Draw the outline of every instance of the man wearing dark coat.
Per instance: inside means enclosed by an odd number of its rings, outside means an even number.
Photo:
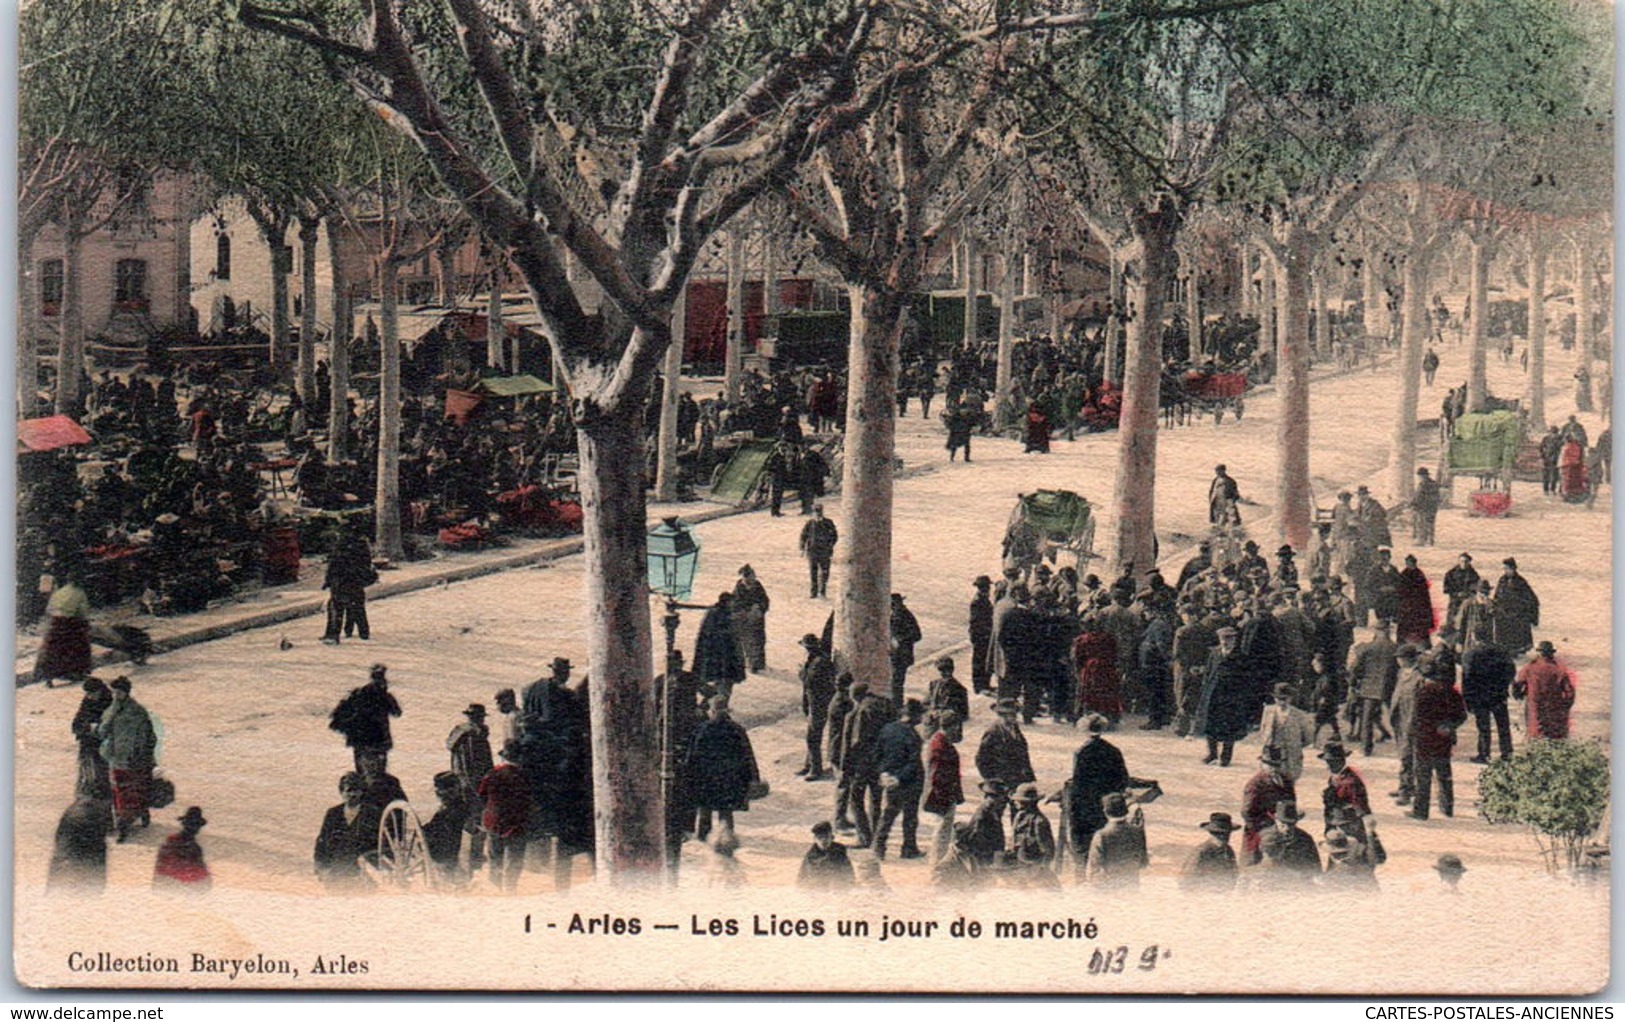
[[[966,827],[965,850],[979,867],[989,867],[999,861],[1006,848],[1003,818],[1009,804],[1009,789],[1002,780],[991,779],[981,782],[980,789],[984,796]]]
[[[797,885],[803,889],[826,892],[851,889],[855,884],[855,875],[846,846],[834,841],[834,829],[828,821],[819,821],[812,826],[814,843],[804,855],[798,874]]]
[[[1215,525],[1223,521],[1227,510],[1240,500],[1239,489],[1235,480],[1227,475],[1227,467],[1221,463],[1215,467],[1215,478],[1211,481],[1208,498],[1209,512],[1209,523]]]
[[[1284,659],[1280,623],[1263,607],[1261,598],[1254,601],[1242,623],[1239,631],[1237,649],[1247,679],[1248,719],[1249,728],[1260,723],[1264,708],[1276,682],[1282,680]]]
[[[1399,574],[1396,595],[1396,609],[1397,641],[1401,643],[1410,642],[1426,648],[1435,625],[1428,578],[1420,569],[1415,555],[1406,555],[1405,567]]]
[[[836,677],[836,690],[829,703],[825,762],[837,773],[835,808],[833,822],[839,832],[855,831],[855,826],[850,818],[849,807],[851,796],[851,776],[845,767],[845,725],[856,703],[852,690],[853,680],[851,673],[842,671]]]
[[[1515,679],[1517,670],[1513,658],[1493,643],[1485,643],[1473,646],[1464,657],[1461,688],[1464,705],[1475,721],[1477,732],[1477,751],[1471,762],[1488,764],[1491,748],[1491,721],[1498,732],[1501,759],[1509,759],[1514,754],[1508,706],[1509,690]]]
[[[346,638],[354,631],[362,641],[370,638],[370,629],[365,608],[365,588],[379,581],[366,540],[357,530],[349,529],[341,538],[329,558],[323,585],[330,593],[326,629],[321,641],[330,644],[339,644],[341,630]]]
[[[1207,754],[1203,762],[1209,764],[1216,762],[1222,767],[1230,766],[1235,741],[1243,740],[1249,732],[1252,705],[1246,666],[1237,649],[1238,631],[1228,626],[1217,629],[1218,647],[1211,652],[1192,730],[1207,739]]]
[[[364,800],[364,786],[360,773],[351,772],[340,777],[339,786],[342,802],[327,810],[315,844],[314,861],[317,874],[324,884],[333,887],[364,886],[365,878],[358,861],[360,857],[377,850],[380,809]]]
[[[921,629],[915,616],[905,604],[902,594],[892,593],[891,598],[890,627],[890,656],[892,669],[891,688],[891,697],[894,707],[903,704],[906,673],[914,662],[914,646],[922,637]]]
[[[886,724],[879,735],[879,765],[884,806],[874,837],[873,850],[877,859],[884,859],[889,833],[898,816],[902,815],[902,841],[900,857],[906,859],[924,857],[917,843],[918,813],[925,780],[921,754],[924,742],[917,729],[924,713],[924,706],[919,699],[908,699],[905,705],[902,718]]]
[[[1211,541],[1203,540],[1199,542],[1197,554],[1188,561],[1183,567],[1175,585],[1176,590],[1183,592],[1188,582],[1211,566]]]
[[[1367,595],[1364,599],[1379,620],[1395,621],[1399,614],[1400,572],[1391,563],[1391,551],[1384,547],[1376,550],[1376,561],[1368,570],[1363,581],[1363,589]]]
[[[1322,871],[1322,865],[1314,839],[1296,824],[1305,817],[1297,810],[1295,800],[1283,799],[1274,806],[1271,814],[1272,822],[1269,830],[1259,841],[1260,855],[1267,860],[1267,868],[1278,872],[1275,878],[1282,881],[1285,887],[1312,884]]]
[[[100,678],[90,677],[83,684],[84,695],[71,725],[71,731],[79,745],[78,772],[75,787],[76,798],[87,798],[104,800],[112,798],[108,764],[99,751],[101,740],[97,729],[103,715],[113,700],[110,690]]]
[[[1463,552],[1458,559],[1457,565],[1448,570],[1443,578],[1442,589],[1448,600],[1448,605],[1445,620],[1451,627],[1456,624],[1460,606],[1476,592],[1480,577],[1472,565],[1473,559],[1470,554]]]
[[[996,705],[997,720],[987,729],[980,742],[976,756],[976,766],[983,780],[998,780],[1004,783],[1006,792],[1019,785],[1036,779],[1031,763],[1027,740],[1017,722],[1018,710],[1013,701],[1001,699]]]
[[[1503,575],[1497,584],[1492,599],[1495,643],[1513,657],[1521,655],[1533,647],[1532,629],[1540,623],[1540,601],[1526,580],[1519,574],[1515,559],[1510,557],[1503,561]]]
[[[386,759],[392,745],[389,718],[401,716],[402,710],[397,700],[388,691],[387,668],[381,663],[372,665],[369,684],[354,689],[335,707],[330,717],[330,729],[341,733],[352,750],[356,769],[360,769],[363,758],[369,753],[380,753]]]
[[[766,670],[765,659],[766,638],[765,631],[765,616],[770,608],[770,598],[751,565],[747,564],[740,567],[730,607],[731,625],[735,631],[736,641],[749,671],[760,672]]]
[[[1230,843],[1232,834],[1240,828],[1226,812],[1212,812],[1207,822],[1197,825],[1209,836],[1198,848],[1194,849],[1182,867],[1179,882],[1182,891],[1203,893],[1226,893],[1234,888],[1238,871],[1236,854]]]
[[[800,641],[807,658],[799,670],[799,676],[802,687],[802,710],[808,721],[806,736],[806,755],[803,766],[796,773],[811,782],[827,777],[821,755],[830,706],[836,687],[836,670],[833,662],[824,650],[818,636],[808,632]]]
[[[938,677],[930,683],[925,704],[927,710],[934,712],[952,710],[962,722],[969,719],[969,695],[964,686],[955,676],[955,661],[950,657],[943,656],[936,661]]]
[[[113,828],[109,801],[80,793],[59,819],[47,879],[47,891],[100,890],[106,883],[107,838]]]
[[[1069,825],[1072,848],[1079,870],[1085,867],[1093,834],[1106,824],[1106,817],[1102,808],[1102,800],[1106,795],[1123,792],[1131,780],[1121,751],[1103,736],[1108,724],[1105,717],[1091,713],[1086,722],[1088,737],[1075,753],[1069,792]]]
[[[822,504],[812,504],[813,518],[804,524],[799,541],[800,552],[808,560],[810,580],[810,598],[821,598],[826,596],[833,550],[838,540],[838,530],[834,522],[825,518]]]
[[[847,789],[847,806],[858,834],[857,847],[868,848],[873,843],[874,826],[878,824],[882,810],[882,796],[879,774],[880,736],[883,729],[896,718],[896,712],[889,700],[870,691],[867,683],[855,682],[850,689],[855,705],[845,718],[842,742],[843,746],[840,785]]]
[[[1441,502],[1441,492],[1438,482],[1432,479],[1426,467],[1416,469],[1418,478],[1411,504],[1413,511],[1412,539],[1420,546],[1434,546],[1435,522]]]
[[[1364,780],[1347,762],[1347,751],[1340,742],[1334,740],[1326,743],[1319,756],[1327,765],[1329,773],[1327,785],[1323,791],[1323,815],[1325,825],[1331,826],[1340,813],[1350,813],[1362,818],[1371,814],[1368,792]]]
[[[735,684],[743,681],[746,674],[746,665],[738,644],[732,622],[731,606],[733,598],[732,593],[725,592],[718,595],[716,604],[705,612],[697,635],[692,670],[701,683],[711,685],[719,695],[730,696]]]
[[[968,630],[972,651],[971,669],[973,689],[977,695],[991,690],[993,621],[993,605],[989,597],[991,579],[983,574],[974,581],[976,595],[969,605]]]
[[[710,834],[713,810],[717,814],[722,833],[732,835],[734,828],[734,812],[749,810],[748,798],[750,787],[761,779],[752,747],[744,728],[730,718],[727,699],[719,695],[712,697],[708,709],[709,717],[696,731],[690,745],[684,771],[697,811],[695,837],[703,843]]]

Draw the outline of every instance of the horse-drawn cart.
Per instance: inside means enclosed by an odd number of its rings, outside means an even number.
[[[1092,548],[1095,526],[1091,507],[1087,499],[1073,492],[1064,490],[1040,490],[1032,494],[1020,494],[1009,522],[1004,542],[1005,564],[1026,574],[1045,559],[1054,564],[1061,550],[1071,553],[1079,566],[1093,555]]]
[[[1522,422],[1518,413],[1510,410],[1462,415],[1453,423],[1446,453],[1442,485],[1449,488],[1458,474],[1478,477],[1478,489],[1469,497],[1469,514],[1496,516],[1505,513],[1511,502],[1511,490],[1522,434]]]
[[[1244,395],[1249,385],[1248,374],[1244,372],[1214,372],[1191,370],[1182,377],[1185,398],[1195,418],[1212,413],[1216,424],[1221,424],[1226,410],[1232,411],[1238,423],[1244,412]]]

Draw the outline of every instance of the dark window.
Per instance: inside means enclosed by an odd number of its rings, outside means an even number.
[[[117,307],[134,311],[145,311],[148,307],[147,282],[147,264],[145,260],[135,259],[125,259],[117,261],[115,273],[115,289],[114,302]]]
[[[231,242],[228,234],[222,233],[217,235],[217,244],[215,276],[217,280],[229,280],[231,276]]]
[[[60,259],[42,260],[39,265],[41,312],[47,316],[55,316],[60,314],[64,290],[64,262]]]

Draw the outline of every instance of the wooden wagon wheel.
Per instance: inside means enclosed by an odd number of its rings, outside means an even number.
[[[380,820],[376,864],[379,883],[400,889],[425,888],[432,890],[437,886],[437,872],[428,854],[426,843],[418,818],[408,802],[396,799],[386,807]]]

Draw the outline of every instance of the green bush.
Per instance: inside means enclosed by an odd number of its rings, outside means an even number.
[[[1522,824],[1529,827],[1543,853],[1548,869],[1555,872],[1561,859],[1572,870],[1580,866],[1586,840],[1600,828],[1609,802],[1610,770],[1608,758],[1599,741],[1537,740],[1510,759],[1496,761],[1485,768],[1479,779],[1481,813],[1491,822]]]

